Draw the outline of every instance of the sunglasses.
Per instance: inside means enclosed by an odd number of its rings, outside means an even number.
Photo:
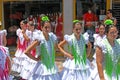
[[[107,14],[113,13],[111,12],[107,12]]]

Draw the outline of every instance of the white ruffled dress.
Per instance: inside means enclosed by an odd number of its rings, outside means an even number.
[[[112,56],[112,61],[113,61],[113,63],[116,63],[117,60],[117,57],[120,57],[120,39],[116,39],[115,44],[114,46],[112,46],[109,44],[108,40],[106,38],[99,42],[97,42],[96,46],[99,46],[102,49],[103,56],[108,52],[107,45],[111,46],[111,48],[110,51],[109,51]],[[114,69],[112,74],[112,78],[110,79],[106,73],[106,72],[104,68],[105,68],[105,65],[104,65],[105,64],[103,60],[103,69],[104,69],[103,73],[104,72],[104,77],[105,77],[105,80],[117,80],[117,77],[116,77],[115,72],[114,72],[115,70]],[[100,78],[99,78],[99,74],[97,74],[95,76],[93,75],[94,77],[92,77],[92,79],[89,79],[89,80],[100,80]],[[94,72],[93,73],[98,73],[94,70]],[[120,80],[120,74],[118,80]],[[115,68],[116,66],[113,66]],[[104,41],[106,40],[107,42]],[[104,57],[105,58],[105,57]],[[95,78],[94,78],[95,77]]]
[[[5,67],[5,71],[2,71],[0,69],[0,75],[2,74],[2,76],[0,76],[0,79],[1,80],[12,80],[11,76],[9,75],[8,74],[8,65],[5,61],[6,57],[9,57],[10,56],[9,52],[9,48],[4,46],[3,41],[3,37],[4,35],[7,36],[7,32],[4,28],[4,30],[0,30],[0,59],[1,57],[0,62],[0,66],[2,69],[3,70]],[[3,72],[4,73],[2,73],[2,72]],[[10,78],[11,78],[11,79],[10,79]]]
[[[63,64],[64,69],[63,70],[61,73],[61,80],[87,80],[90,74],[89,69],[90,65],[88,64],[90,64],[88,59],[86,59],[86,65],[84,65],[81,63],[77,64],[75,63],[75,59],[71,60],[72,59],[67,58]],[[84,37],[81,33],[81,36],[79,40],[76,39],[74,35],[74,34],[70,35],[65,35],[64,38],[68,43],[69,46],[73,45],[73,42],[72,42],[74,38],[74,45],[78,45],[79,47],[76,48],[76,50],[78,54],[79,55],[83,54],[84,50],[85,43],[86,45],[88,42],[88,36],[86,36]]]
[[[94,58],[92,62],[92,65],[90,71],[91,74],[89,79],[92,80],[90,79],[95,80],[96,80],[96,79],[98,76],[97,77],[98,73],[96,61],[96,53],[94,53],[93,58]],[[102,38],[99,34],[95,34],[93,35],[94,39],[94,50],[97,45],[97,43],[101,43],[102,40],[106,38],[106,35],[103,35]]]
[[[37,63],[38,62],[34,60],[29,58],[26,54],[22,54],[22,57],[24,57],[24,61],[22,63],[23,67],[21,71],[20,76],[24,79],[28,79],[32,76],[33,72],[33,70],[35,66]],[[29,41],[28,46],[35,40],[40,36],[41,32],[40,30],[35,29],[32,33],[30,30],[29,39],[30,37],[30,43]],[[39,57],[37,55],[37,52],[38,54],[40,49],[38,45],[35,49],[31,50],[31,54],[35,57]]]
[[[48,69],[44,63],[41,62],[43,61],[39,61],[36,65],[33,71],[33,73],[32,78],[31,76],[29,80],[61,80],[59,75],[57,66],[54,64],[54,66],[50,69]],[[38,37],[38,38],[40,42],[40,46],[43,44],[45,44],[46,48],[48,51],[48,53],[51,57],[50,57],[50,61],[52,61],[52,56],[51,56],[52,54],[52,44],[54,44],[57,40],[56,36],[52,33],[49,33],[49,40],[47,41],[44,36],[43,33],[39,36],[41,37]],[[41,55],[41,53],[37,54],[40,55]],[[46,55],[45,53],[44,55]]]
[[[17,29],[16,33],[18,37],[18,40],[17,45],[18,45],[17,49],[15,53],[15,57],[13,59],[14,62],[12,66],[12,70],[17,72],[20,73],[23,67],[22,62],[23,64],[24,58],[22,55],[24,54],[24,51],[28,45],[28,42],[24,39],[23,34],[21,29],[19,29],[21,28]],[[31,33],[27,30],[26,29],[26,34],[28,35]]]
[[[1,46],[0,47],[0,80],[10,80],[9,74],[8,71],[9,71],[8,66],[9,63],[7,62],[6,58],[9,57],[9,51],[7,47]]]

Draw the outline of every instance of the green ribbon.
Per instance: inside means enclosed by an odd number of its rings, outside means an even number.
[[[87,55],[86,50],[86,46],[84,44],[84,48],[83,57],[83,64],[86,64]]]
[[[77,62],[80,63],[80,58],[77,52],[75,47],[74,46],[74,45],[71,46],[72,50],[72,53],[74,57],[75,61],[75,64],[77,64]],[[73,43],[72,42],[72,44],[73,44]]]
[[[42,21],[50,21],[48,17],[49,16],[44,16],[40,19],[42,19]]]
[[[73,23],[77,23],[81,21],[78,20],[73,20]]]
[[[52,64],[51,62],[53,68],[55,61],[55,48],[53,44],[52,45]]]
[[[104,21],[104,24],[107,25],[113,25],[113,21],[110,19],[108,19]]]

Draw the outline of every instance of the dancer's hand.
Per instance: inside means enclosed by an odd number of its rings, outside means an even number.
[[[22,30],[23,35],[25,32],[25,30]]]
[[[106,80],[103,78],[99,79],[102,80]]]
[[[74,57],[71,55],[69,57],[72,61]]]
[[[41,59],[40,55],[39,57],[36,58],[36,61],[40,61]]]
[[[74,57],[73,58],[72,54],[68,53],[63,54],[72,60]]]

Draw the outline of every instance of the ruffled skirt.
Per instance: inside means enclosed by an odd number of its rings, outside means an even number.
[[[96,61],[96,59],[94,59],[92,63],[92,66],[90,70],[91,75],[90,76],[88,80],[100,80],[100,79],[97,66]],[[104,69],[103,73],[104,73],[105,80],[117,80],[117,78],[115,74],[112,75],[111,79],[108,77]],[[120,80],[120,75],[118,79],[119,80]]]
[[[74,60],[68,59],[64,62],[63,66],[64,66],[63,72],[62,70],[61,74],[61,78],[63,78],[60,80],[88,80],[88,79],[90,75],[89,62],[87,59],[87,65],[84,66],[80,65],[76,65]]]
[[[25,54],[21,51],[23,50],[18,49],[15,54],[15,56],[16,57],[12,58],[13,62],[12,67],[12,71],[16,71],[16,72],[20,73],[23,67],[22,62],[23,64],[24,58],[22,55]]]
[[[104,71],[103,71],[105,79],[105,80],[120,80],[120,74],[118,78],[119,79],[117,79],[116,75],[113,74],[111,78],[107,76],[106,72]],[[96,74],[94,78],[92,77],[87,80],[100,80],[99,74]]]
[[[60,80],[88,80],[90,74],[89,69],[83,70],[75,70],[64,68],[64,69],[61,74],[61,78],[63,78]]]
[[[98,74],[99,76],[98,71],[96,61],[96,59],[94,59],[91,63],[90,74],[91,72],[89,79],[87,80],[99,80],[99,78]]]
[[[61,80],[60,77],[59,72],[58,74],[58,70],[56,66],[56,65],[51,69],[48,70],[44,64],[41,63],[43,62],[38,62],[35,67],[33,71],[33,75],[31,76],[29,80]]]
[[[33,70],[35,66],[37,63],[38,62],[31,59],[29,57],[28,58],[25,54],[24,57],[25,55],[26,57],[22,63],[23,66],[21,71],[20,76],[24,79],[29,79],[32,75],[34,73]]]

